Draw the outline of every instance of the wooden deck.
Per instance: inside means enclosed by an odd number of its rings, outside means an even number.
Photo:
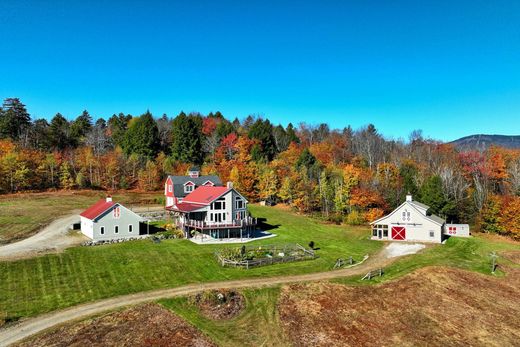
[[[192,228],[198,230],[227,229],[236,229],[253,227],[257,225],[257,218],[248,217],[241,220],[236,220],[229,223],[217,222],[209,222],[194,220],[180,221],[180,219],[177,223],[177,225],[182,228]]]

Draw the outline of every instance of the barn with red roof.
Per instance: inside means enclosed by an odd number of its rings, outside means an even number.
[[[229,181],[225,187],[219,186],[207,186],[203,185],[198,187],[173,206],[168,206],[167,210],[171,211],[174,216],[177,226],[183,230],[187,238],[197,235],[204,236],[215,239],[232,238],[249,238],[257,224],[255,219],[249,216],[247,209],[248,200],[235,189]]]
[[[119,203],[112,201],[111,196],[98,201],[80,214],[81,222],[81,232],[94,241],[131,238],[139,236],[140,227],[140,223],[144,221],[143,218],[125,207]]]

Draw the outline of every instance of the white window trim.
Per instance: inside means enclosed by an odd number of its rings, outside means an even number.
[[[184,192],[186,193],[190,193],[194,191],[195,187],[195,185],[185,185],[184,188]]]
[[[172,184],[168,184],[168,192],[170,192],[171,193],[173,189],[172,190],[173,185]]]
[[[133,232],[133,224],[129,224],[128,227],[128,232],[131,233]]]

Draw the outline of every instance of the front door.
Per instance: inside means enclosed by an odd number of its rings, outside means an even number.
[[[392,230],[392,239],[397,240],[405,240],[406,238],[406,232],[405,227],[401,227],[393,226],[391,232]]]

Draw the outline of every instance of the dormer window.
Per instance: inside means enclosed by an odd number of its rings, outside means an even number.
[[[194,185],[188,185],[184,186],[184,191],[185,193],[189,193],[193,191],[194,189]]]

